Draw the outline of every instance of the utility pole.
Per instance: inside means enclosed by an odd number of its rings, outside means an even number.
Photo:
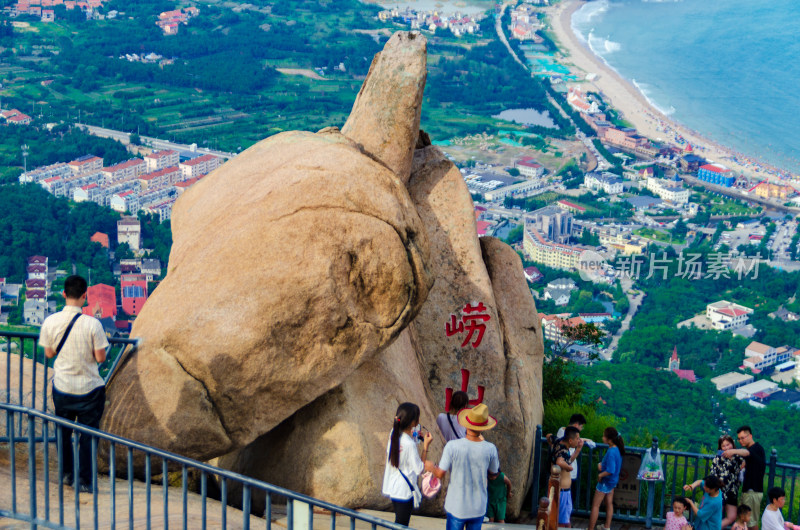
[[[24,162],[24,172],[27,172],[27,156],[29,153],[28,148],[29,148],[27,144],[23,144],[21,147],[22,154]]]

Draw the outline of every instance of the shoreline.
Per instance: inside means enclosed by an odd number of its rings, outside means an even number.
[[[682,138],[693,147],[693,152],[712,162],[720,163],[740,174],[760,179],[773,180],[794,176],[793,172],[775,167],[752,156],[742,154],[695,131],[664,114],[649,101],[642,92],[594,53],[572,28],[572,15],[586,4],[586,0],[564,0],[555,6],[546,8],[551,27],[556,37],[563,64],[571,69],[580,70],[581,85],[601,94],[608,104],[619,112],[621,118],[632,124],[640,134],[653,140],[659,140],[681,146],[675,137]],[[598,77],[591,81],[585,79],[585,74],[595,73]]]

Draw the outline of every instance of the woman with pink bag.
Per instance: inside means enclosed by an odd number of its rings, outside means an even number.
[[[387,448],[387,462],[384,475],[382,494],[390,498],[392,502],[395,515],[395,522],[408,527],[413,509],[419,506],[422,494],[417,484],[418,477],[424,469],[424,461],[433,438],[431,433],[426,431],[423,438],[422,458],[417,449],[415,440],[418,436],[420,409],[415,403],[402,403],[398,408],[394,419],[392,431]]]

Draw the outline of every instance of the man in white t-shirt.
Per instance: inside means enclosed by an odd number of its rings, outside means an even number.
[[[761,530],[785,530],[785,523],[781,511],[785,504],[786,494],[782,488],[778,487],[774,487],[768,490],[768,498],[770,502],[767,506],[761,519]]]
[[[44,348],[47,359],[55,357],[52,396],[57,416],[95,428],[99,427],[105,404],[105,384],[98,371],[98,363],[105,361],[108,341],[99,320],[80,312],[86,301],[87,283],[83,277],[73,275],[66,279],[63,294],[67,303],[63,310],[47,318],[41,327],[39,342]],[[78,462],[78,477],[74,477],[74,464],[71,440],[72,430],[65,427],[62,431],[61,448],[62,453],[61,476],[64,484],[73,485],[80,492],[92,492],[91,437],[80,436]]]
[[[484,440],[481,433],[496,426],[497,421],[489,415],[487,405],[480,404],[471,409],[464,409],[458,415],[458,422],[467,430],[464,438],[451,441],[446,444],[438,466],[429,461],[424,462],[426,471],[431,471],[440,481],[449,470],[451,476],[445,501],[446,521],[446,530],[480,530],[488,503],[488,480],[497,476],[500,467],[498,454],[496,446]]]

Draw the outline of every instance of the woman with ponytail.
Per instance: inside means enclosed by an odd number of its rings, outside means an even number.
[[[394,420],[389,442],[387,448],[387,457],[382,490],[382,494],[389,497],[392,502],[395,514],[395,522],[408,527],[413,507],[421,497],[417,483],[418,477],[424,468],[424,461],[427,455],[428,448],[433,438],[430,432],[425,432],[421,459],[412,435],[415,428],[419,425],[420,409],[415,403],[403,403],[398,407]]]
[[[601,504],[605,499],[606,511],[606,520],[604,530],[610,530],[613,514],[613,503],[614,489],[618,482],[622,464],[622,458],[625,453],[624,442],[615,428],[607,427],[603,434],[603,440],[609,447],[602,461],[598,466],[598,482],[592,504],[589,525],[589,530],[595,530]]]

